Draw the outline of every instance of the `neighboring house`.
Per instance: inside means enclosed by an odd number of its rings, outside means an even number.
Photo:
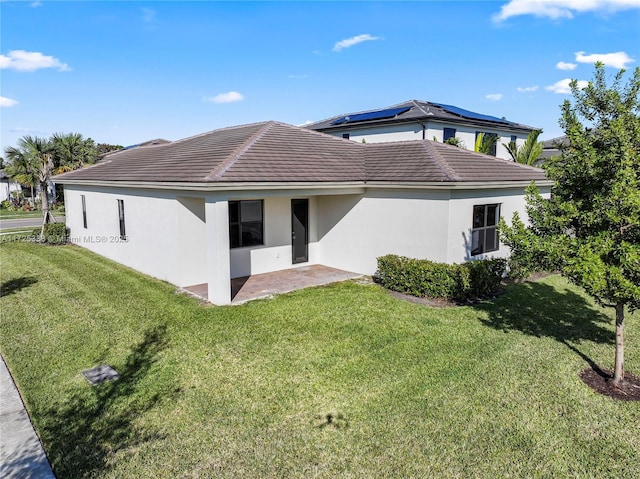
[[[427,140],[368,144],[357,143],[274,121],[221,129],[166,144],[125,150],[111,154],[95,165],[54,177],[56,182],[64,184],[67,225],[73,242],[145,273],[183,287],[207,282],[209,300],[216,304],[230,304],[230,279],[311,264],[320,264],[364,274],[374,274],[377,257],[391,253],[446,262],[458,262],[488,256],[506,256],[507,250],[497,241],[496,224],[500,215],[510,218],[515,210],[526,218],[524,188],[535,180],[546,195],[550,188],[543,171]]]
[[[543,162],[543,161],[548,159],[552,157],[560,155],[563,148],[567,148],[569,145],[569,141],[566,136],[562,136],[547,140],[543,142],[543,150],[538,160]]]
[[[367,143],[427,139],[442,142],[454,137],[462,141],[466,149],[473,150],[477,136],[482,133],[499,137],[490,155],[510,160],[510,156],[503,144],[515,142],[518,147],[522,145],[530,132],[539,129],[495,117],[473,112],[454,106],[416,100],[413,100],[381,109],[352,113],[347,113],[304,126],[307,128],[358,142],[364,141]]]
[[[21,190],[21,186],[17,183],[13,182],[5,171],[2,169],[0,172],[0,201],[10,200],[12,193],[19,193]]]
[[[8,174],[4,170],[0,170],[0,201],[10,200],[10,180]]]

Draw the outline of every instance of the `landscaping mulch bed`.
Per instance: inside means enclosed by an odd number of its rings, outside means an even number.
[[[609,370],[597,370],[592,368],[588,368],[582,371],[581,376],[583,382],[599,393],[617,400],[628,401],[640,401],[640,377],[627,372],[625,374],[625,379],[618,385],[613,384],[613,372]]]

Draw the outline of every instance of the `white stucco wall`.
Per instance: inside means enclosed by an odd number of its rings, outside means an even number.
[[[320,264],[364,274],[375,274],[378,256],[394,254],[443,262],[459,262],[480,257],[470,257],[470,245],[473,205],[501,203],[501,215],[510,221],[514,210],[526,221],[524,187],[484,190],[462,189],[394,189],[377,187],[345,189],[340,191],[312,190],[299,194],[274,190],[237,193],[204,193],[79,186],[67,185],[65,189],[66,219],[74,243],[147,274],[180,286],[209,283],[209,299],[216,304],[227,304],[230,300],[229,279],[313,264]],[[264,245],[229,249],[228,200],[262,199],[264,203]],[[309,202],[309,262],[292,265],[291,232],[291,198],[307,198]],[[127,241],[121,241],[119,233],[118,198],[124,201]],[[83,227],[81,194],[86,197],[87,229]],[[502,244],[498,250],[485,256],[505,256],[508,252]],[[544,196],[549,194],[547,187],[539,189]]]
[[[500,216],[504,218],[510,223],[514,211],[518,211],[522,220],[527,221],[526,208],[526,203],[522,188],[508,189],[484,190],[460,190],[452,191],[450,203],[449,226],[449,246],[445,261],[451,263],[459,263],[470,260],[493,257],[508,257],[509,251],[505,245],[500,244],[498,250],[484,254],[471,256],[471,238],[473,207],[477,205],[500,204]]]
[[[231,249],[230,253],[231,261],[231,277],[235,278],[318,263],[316,198],[312,196],[273,196],[265,192],[256,192],[253,197],[244,196],[239,199],[263,199],[264,229],[264,245]],[[308,233],[309,249],[309,262],[293,265],[292,260],[291,231],[291,202],[293,198],[309,199],[309,229]]]
[[[430,258],[436,261],[447,261],[447,221],[449,214],[448,191],[415,191],[371,190],[365,194],[358,196],[322,197],[318,199],[320,258],[322,264],[365,274],[373,274],[376,269],[376,257],[387,254],[396,254],[414,257]]]
[[[469,126],[431,121],[421,123],[425,126],[424,139],[431,140],[443,141],[444,128],[454,128],[456,132],[456,137],[462,140],[466,149],[473,151],[475,146],[476,132],[480,131],[488,133],[496,133],[498,137],[496,156],[505,159],[511,158],[503,144],[509,144],[512,135],[517,136],[516,144],[519,148],[526,139],[527,135],[522,132],[515,132],[490,128]],[[423,140],[423,130],[421,125],[417,123],[408,123],[404,124],[375,127],[347,129],[327,132],[334,136],[341,137],[345,133],[349,133],[350,140],[361,143],[363,139],[368,143],[388,142],[414,140]]]
[[[518,211],[523,221],[527,220],[523,187],[491,190],[442,190],[422,191],[400,190],[369,190],[366,194],[325,197],[318,197],[318,228],[320,252],[319,260],[322,264],[365,274],[373,274],[377,268],[376,258],[389,253],[441,262],[457,263],[485,257],[507,257],[508,249],[502,243],[498,250],[482,255],[470,256],[473,206],[500,203],[501,215],[510,222],[514,211]],[[542,195],[548,195],[549,188],[540,188]]]
[[[67,185],[65,189],[66,220],[72,242],[144,273],[180,286],[206,282],[206,270],[201,263],[205,261],[200,254],[202,252],[204,224],[198,215],[204,209],[196,203],[188,203],[195,211],[189,211],[184,202],[178,201],[176,193],[160,191],[141,191],[119,188],[89,188]],[[120,239],[119,226],[118,198],[124,201],[126,241]],[[85,196],[87,216],[87,229],[83,226],[81,194]]]

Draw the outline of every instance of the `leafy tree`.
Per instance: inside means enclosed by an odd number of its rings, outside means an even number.
[[[535,130],[530,132],[525,142],[520,148],[513,141],[508,144],[502,143],[514,161],[514,162],[526,165],[533,166],[540,156],[543,149],[543,142],[538,142],[538,138],[542,131],[543,130]]]
[[[512,248],[512,264],[517,272],[523,274],[534,269],[557,269],[572,282],[582,288],[602,306],[615,308],[616,316],[614,384],[624,380],[624,350],[623,333],[625,309],[634,310],[640,306],[640,68],[636,68],[627,85],[623,87],[624,70],[619,71],[608,86],[603,63],[596,63],[594,78],[582,92],[574,79],[571,83],[573,99],[564,101],[560,123],[569,139],[569,146],[545,165],[548,177],[553,183],[550,198],[543,198],[534,186],[529,188],[527,198],[530,226],[526,227],[516,214],[510,227],[501,219],[500,230],[503,241]]]
[[[96,146],[98,156],[108,153],[112,151],[116,151],[121,149],[124,147],[120,145],[114,145],[103,143],[98,143]]]

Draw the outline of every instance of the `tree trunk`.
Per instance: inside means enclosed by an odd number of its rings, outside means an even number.
[[[618,384],[624,380],[624,343],[623,341],[624,303],[617,303],[615,308],[616,312],[616,341],[614,379],[614,384]]]
[[[49,199],[48,198],[48,186],[46,182],[42,183],[41,181],[40,185],[41,193],[41,203],[43,214],[43,220],[40,237],[40,241],[44,241],[45,235],[46,224],[50,223]]]

